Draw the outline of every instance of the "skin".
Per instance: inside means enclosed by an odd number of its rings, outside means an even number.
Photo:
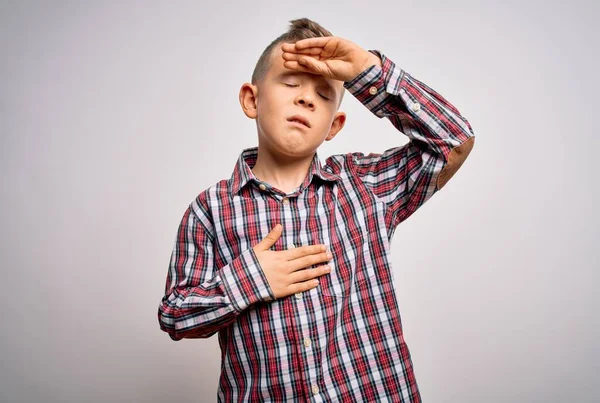
[[[244,83],[240,90],[239,99],[243,112],[250,118],[256,120],[258,136],[258,155],[256,163],[252,170],[257,178],[286,193],[293,192],[304,180],[315,152],[323,142],[332,140],[343,127],[346,120],[346,114],[338,109],[338,102],[342,94],[344,81],[349,81],[369,65],[380,64],[379,58],[351,42],[338,37],[304,39],[293,44],[286,43],[274,48],[271,58],[270,68],[262,81],[256,85]],[[299,127],[288,122],[287,118],[296,114],[302,115],[310,121],[311,128]],[[292,75],[283,78],[282,73],[292,73]]]

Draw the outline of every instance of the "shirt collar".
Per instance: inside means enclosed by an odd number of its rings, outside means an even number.
[[[251,180],[259,181],[255,176],[251,169],[255,165],[258,155],[258,146],[244,149],[239,156],[230,179],[231,193],[236,194]],[[328,172],[322,168],[317,152],[315,152],[307,175],[303,183],[300,187],[302,189],[306,188],[312,181],[316,177],[326,181],[338,181],[341,177],[336,174]]]

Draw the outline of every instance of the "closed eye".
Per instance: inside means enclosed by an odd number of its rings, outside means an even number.
[[[283,83],[288,87],[296,87],[299,85],[291,84]],[[320,96],[326,100],[328,100],[329,102],[330,99],[319,93],[319,97]]]

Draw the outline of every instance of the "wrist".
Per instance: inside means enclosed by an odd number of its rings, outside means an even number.
[[[376,55],[372,53],[367,51],[368,56],[367,54],[366,62],[365,62],[359,67],[355,73],[354,77],[358,76],[358,75],[366,70],[372,66],[375,65],[382,67],[381,59]]]
[[[371,52],[368,52],[370,56],[370,60],[368,66],[369,67],[373,65],[378,65],[376,66],[382,67],[382,63],[380,57],[379,57]]]

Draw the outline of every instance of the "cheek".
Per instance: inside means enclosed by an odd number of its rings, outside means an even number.
[[[258,123],[265,131],[281,130],[281,127],[284,123],[284,117],[286,110],[284,101],[280,97],[284,96],[283,94],[279,94],[275,92],[271,92],[258,101]]]
[[[279,115],[283,113],[283,108],[287,101],[287,98],[289,98],[289,94],[285,94],[284,92],[280,91],[274,91],[266,94],[259,104],[263,111],[267,112],[271,115]]]

